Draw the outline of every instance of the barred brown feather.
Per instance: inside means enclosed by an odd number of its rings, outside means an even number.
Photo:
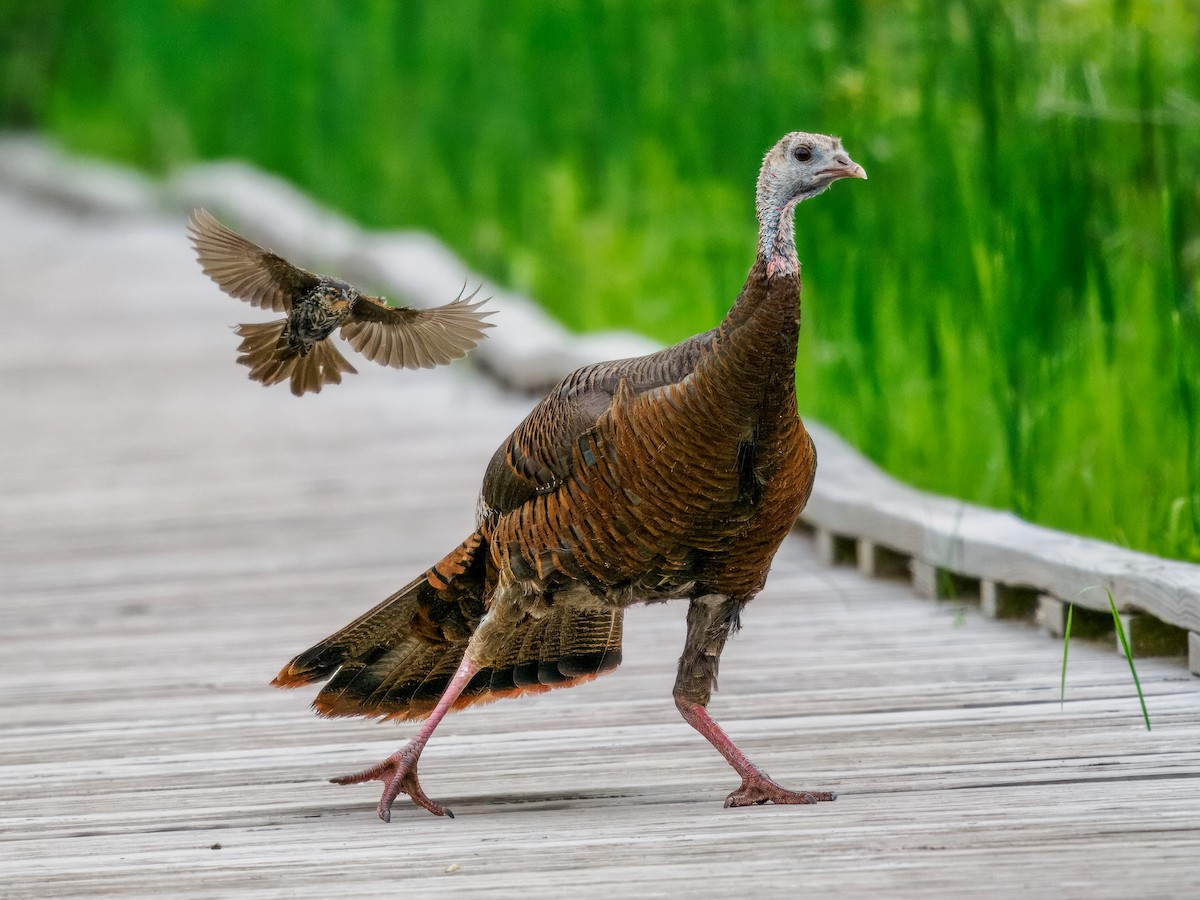
[[[387,820],[392,801],[401,790],[432,813],[446,813],[421,791],[414,766],[424,744],[445,712],[491,700],[574,685],[615,669],[620,661],[624,609],[632,604],[680,598],[689,600],[687,635],[673,694],[681,712],[725,757],[744,779],[728,804],[815,802],[832,794],[786,791],[749,762],[706,713],[724,643],[739,625],[741,610],[762,588],[773,556],[809,497],[817,464],[813,445],[796,412],[795,373],[801,285],[790,220],[795,206],[841,177],[866,177],[831,137],[793,133],[767,155],[759,182],[760,251],[735,304],[717,328],[652,355],[591,365],[570,374],[539,403],[494,454],[483,477],[476,532],[425,574],[339,632],[292,660],[275,680],[281,686],[328,680],[313,704],[320,714],[405,719],[430,716],[408,748],[340,784],[379,778],[387,785],[378,811]],[[476,337],[475,305],[466,298],[444,307],[442,317],[406,331],[383,332],[369,316],[342,328],[354,348],[378,361],[408,360],[419,365]],[[264,377],[277,377],[272,360],[251,349]]]

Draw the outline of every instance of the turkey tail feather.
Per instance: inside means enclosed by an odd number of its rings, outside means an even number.
[[[487,541],[477,531],[425,573],[340,630],[292,659],[271,683],[284,689],[328,680],[312,704],[324,716],[360,716],[405,720],[427,717],[452,678],[484,613],[483,588]],[[493,648],[452,708],[459,709],[473,704],[581,683],[618,667],[621,657],[623,609],[577,608],[566,605],[553,608],[541,617],[528,617],[512,629],[502,646]]]
[[[515,629],[508,644],[492,663],[481,667],[454,703],[452,709],[579,684],[616,669],[621,661],[622,609],[598,611],[563,608]],[[467,640],[437,646],[408,637],[374,657],[366,656],[340,667],[312,705],[323,716],[364,716],[398,720],[422,719],[429,715],[453,676],[467,648]]]
[[[291,688],[322,681],[347,672],[358,672],[385,654],[394,654],[400,646],[408,647],[408,638],[414,637],[419,645],[435,645],[426,636],[412,633],[422,605],[437,604],[439,601],[426,576],[422,575],[337,632],[292,659],[271,682],[276,687]]]

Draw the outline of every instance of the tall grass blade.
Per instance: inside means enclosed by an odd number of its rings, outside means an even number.
[[[1151,723],[1130,646],[1120,619],[1118,609],[1111,591],[1106,589],[1115,628],[1120,641],[1136,687],[1142,713],[1147,730],[1151,731]]]
[[[1069,603],[1063,638],[1063,656],[1060,687],[1060,711],[1065,707],[1065,684],[1068,659],[1069,641],[1071,632],[1073,617],[1073,603]]]

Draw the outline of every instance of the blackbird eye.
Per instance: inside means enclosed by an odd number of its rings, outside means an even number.
[[[810,147],[805,146],[801,146],[794,149],[793,154],[794,157],[797,161],[804,162],[811,160],[812,156],[812,151]]]

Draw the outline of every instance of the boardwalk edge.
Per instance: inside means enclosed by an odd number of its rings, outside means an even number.
[[[1092,613],[1093,637],[1104,637],[1109,592],[1115,597],[1135,654],[1180,656],[1194,674],[1200,674],[1200,566],[1165,559],[1030,524],[1013,515],[913,489],[887,475],[828,428],[808,422],[820,459],[817,481],[799,527],[813,531],[821,557],[830,564],[853,564],[869,576],[910,578],[917,592],[932,599],[974,600],[988,617],[1037,621],[1050,635],[1061,634],[1061,620],[1068,602]],[[659,348],[657,343],[626,331],[574,336],[529,299],[486,282],[434,237],[420,232],[369,232],[305,196],[287,181],[240,162],[217,162],[190,167],[161,182],[122,167],[69,155],[37,136],[15,135],[0,138],[0,184],[98,218],[154,214],[179,217],[201,205],[302,265],[327,268],[418,307],[445,304],[466,284],[493,298],[495,330],[470,357],[501,383],[519,391],[540,392],[574,369],[597,360],[639,355]]]

